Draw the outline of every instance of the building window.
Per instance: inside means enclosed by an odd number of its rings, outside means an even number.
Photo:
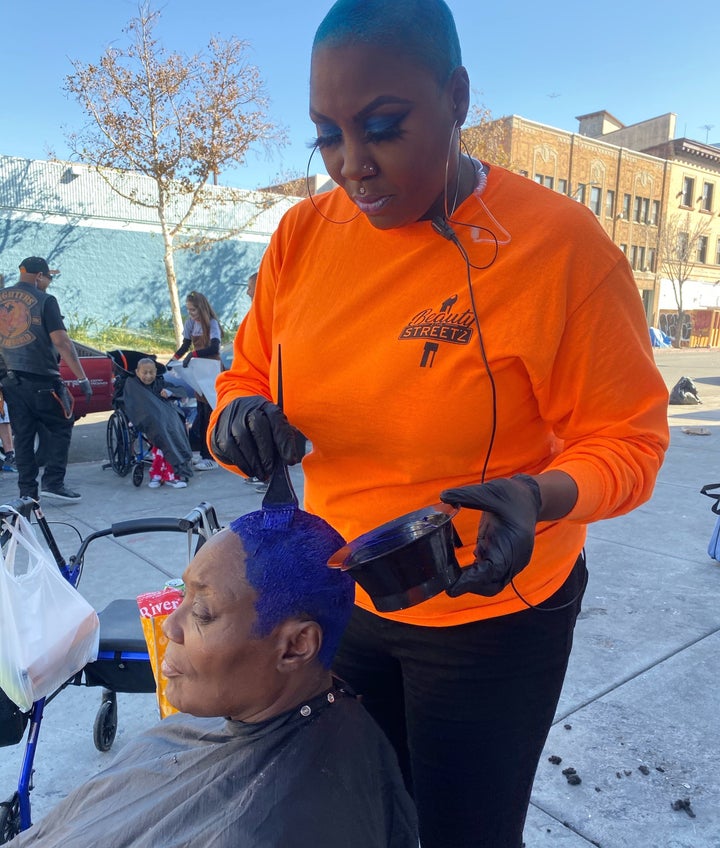
[[[628,247],[627,244],[622,244],[622,242],[619,246],[621,251],[627,256],[628,249],[626,248]]]
[[[615,192],[612,190],[607,190],[606,194],[605,203],[605,216],[608,218],[612,218],[614,214],[615,202]]]
[[[683,182],[681,205],[684,207],[693,207],[694,187],[694,178],[684,177]]]
[[[631,206],[632,198],[630,194],[624,194],[623,198],[623,202],[622,217],[627,220],[631,219],[630,218]]]
[[[641,203],[641,199],[638,195],[634,198],[633,215],[633,220],[636,222],[640,222],[641,218],[640,215]]]
[[[688,254],[689,252],[689,235],[685,232],[678,233],[677,250],[677,259],[683,262],[687,262],[689,258]]]
[[[602,206],[602,192],[600,187],[592,186],[590,193],[590,209],[596,216],[600,217]]]
[[[649,247],[648,250],[648,269],[653,272],[656,270],[656,265],[657,253],[656,248]]]
[[[566,179],[559,178],[557,181],[557,191],[563,194],[567,194],[568,183]]]
[[[630,251],[629,258],[630,264],[633,269],[637,268],[638,253],[638,249],[637,245],[630,245]]]
[[[707,261],[708,236],[699,236],[698,240],[697,253],[697,261],[700,263],[705,264]]]
[[[650,200],[647,198],[636,196],[634,200],[633,217],[633,221],[640,223],[648,223],[650,214]]]
[[[522,176],[527,178],[529,175],[528,171],[526,170],[520,170],[519,173]]]
[[[554,177],[537,173],[536,173],[534,177],[534,181],[539,184],[552,189],[554,186]]]
[[[657,225],[660,219],[660,201],[654,200],[651,205],[651,211],[650,224]]]
[[[716,260],[715,264],[720,265],[720,237],[719,237],[717,242],[716,255]]]
[[[701,210],[707,212],[712,212],[713,208],[713,183],[704,182],[703,186],[701,202]]]

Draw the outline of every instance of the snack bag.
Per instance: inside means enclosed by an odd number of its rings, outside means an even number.
[[[173,587],[167,587],[162,590],[143,594],[137,597],[137,601],[143,630],[148,649],[150,661],[156,684],[156,691],[160,715],[161,719],[179,711],[168,702],[165,694],[165,679],[162,675],[160,669],[168,641],[162,631],[162,621],[179,606],[183,599],[183,593],[180,589]]]

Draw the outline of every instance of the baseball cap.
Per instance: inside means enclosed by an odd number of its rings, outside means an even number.
[[[47,262],[44,258],[38,257],[28,257],[19,265],[20,269],[24,269],[25,272],[31,274],[36,274],[40,273],[50,275],[50,270]]]

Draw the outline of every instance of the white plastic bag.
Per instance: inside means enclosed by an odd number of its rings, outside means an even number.
[[[95,610],[61,574],[50,555],[39,543],[29,522],[19,514],[14,525],[4,522],[13,534],[4,553],[0,552],[0,688],[24,711],[30,710],[33,702],[49,695],[88,663],[96,659],[99,646],[99,621]],[[20,562],[19,547],[26,552],[27,564]]]

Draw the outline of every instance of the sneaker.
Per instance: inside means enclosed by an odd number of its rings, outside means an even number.
[[[210,459],[205,459],[201,458],[200,460],[194,462],[194,468],[199,471],[210,470],[217,468],[217,463]]]
[[[43,488],[40,491],[41,498],[45,498],[53,500],[57,500],[72,503],[79,503],[82,499],[81,494],[68,489],[64,485],[52,490]]]
[[[160,477],[152,477],[148,484],[149,488],[158,488],[162,485],[162,481]]]
[[[179,489],[180,488],[186,488],[188,483],[183,480],[179,479],[174,479],[176,480],[171,480],[167,481],[167,485],[173,488]]]
[[[9,451],[5,456],[1,466],[2,470],[6,472],[17,473],[17,468],[15,462],[15,455],[14,451]]]

